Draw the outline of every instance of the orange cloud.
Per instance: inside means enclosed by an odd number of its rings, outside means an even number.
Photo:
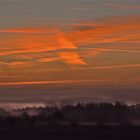
[[[115,49],[108,47],[104,48],[85,48],[81,49],[85,51],[83,51],[83,56],[88,56],[86,55],[90,56],[94,56],[94,57],[103,53],[108,52],[118,52],[133,53],[140,53],[140,50],[131,49],[127,50],[129,49]]]
[[[6,63],[8,62],[2,62],[1,60],[0,64],[5,64],[13,66],[11,65],[15,66],[13,65],[19,65],[25,63],[23,62],[12,62]]]
[[[12,75],[0,75],[0,78],[24,78],[26,76],[22,76]]]
[[[54,57],[50,58],[44,58],[37,60],[40,62],[50,62],[55,61],[60,59],[56,57],[52,58]]]
[[[140,64],[121,64],[123,65],[118,65],[104,66],[97,66],[93,67],[79,68],[82,69],[112,69],[125,68],[137,68],[135,67],[140,68]]]
[[[79,53],[73,52],[60,52],[59,55],[61,60],[69,64],[80,65],[84,65],[87,63],[83,61],[78,54]]]
[[[31,52],[41,52],[57,50],[64,49],[73,49],[77,48],[74,43],[69,40],[65,35],[66,34],[62,32],[58,29],[55,29],[55,32],[51,34],[47,34],[39,35],[41,34],[36,35],[32,34],[27,36],[25,35],[20,36],[17,41],[16,37],[13,39],[9,41],[12,41],[8,43],[12,43],[10,44],[17,46],[19,50],[12,51],[12,53],[24,53],[24,50],[26,54],[26,51]],[[27,33],[31,31],[27,29],[26,29]],[[7,52],[7,54],[9,53],[11,52]],[[39,33],[38,31],[37,33]],[[5,39],[4,41],[6,41]]]
[[[64,80],[50,81],[36,81],[22,82],[10,82],[12,83],[7,82],[3,83],[1,81],[0,86],[10,86],[25,85],[36,85],[51,84],[63,84],[78,83],[85,83],[100,82],[98,83],[103,82],[103,83],[106,82],[114,82],[114,80],[112,79],[99,79],[95,80]]]
[[[140,16],[136,16],[132,17],[112,17],[104,19],[100,21],[89,22],[85,23],[78,23],[78,26],[74,25],[71,27],[76,27],[66,32],[59,29],[55,27],[41,28],[25,28],[5,29],[1,29],[0,34],[5,33],[17,33],[15,34],[10,34],[10,37],[6,37],[0,38],[0,45],[8,47],[0,48],[0,57],[11,56],[23,57],[31,61],[35,60],[36,63],[43,62],[62,61],[70,65],[83,65],[87,64],[84,59],[86,59],[86,55],[97,56],[97,55],[107,51],[127,52],[134,53],[138,53],[140,50],[132,50],[118,49],[114,48],[114,49],[107,47],[99,48],[95,46],[99,44],[103,44],[128,43],[140,43]],[[93,50],[89,50],[84,52],[84,58],[81,53],[75,51],[79,49],[87,49],[87,45],[91,44]],[[42,54],[47,52],[53,54],[55,51],[55,57],[45,56],[42,58]],[[12,63],[11,66],[16,64]],[[96,47],[96,49],[93,48]]]
[[[60,49],[68,48],[66,49],[76,49],[77,48],[73,42],[68,39],[67,38],[65,35],[66,34],[59,34],[56,39],[56,40],[58,44],[58,46]],[[60,46],[61,47],[59,47],[59,46]]]
[[[92,48],[94,49],[85,49],[84,54],[85,52],[85,55],[91,56],[95,56],[94,57],[104,52],[106,50],[104,49],[96,49]]]
[[[44,34],[51,33],[55,33],[56,32],[56,28],[51,28],[53,27],[47,28],[35,28],[29,27],[31,28],[26,27],[28,28],[20,28],[6,29],[0,29],[0,33],[14,33],[29,34],[41,34],[44,33],[42,34],[46,33]]]
[[[76,45],[82,45],[106,43],[127,42],[129,43],[132,42],[134,43],[139,42],[140,36],[140,31],[139,33],[140,27],[140,16],[133,16],[131,17],[112,17],[104,19],[100,21],[89,22],[85,23],[81,23],[71,26],[76,28],[76,30],[71,32],[67,35]]]

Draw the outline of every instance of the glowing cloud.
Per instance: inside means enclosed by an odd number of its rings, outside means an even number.
[[[69,64],[80,65],[84,65],[87,63],[83,61],[78,54],[79,53],[73,52],[60,52],[59,55],[61,60]]]

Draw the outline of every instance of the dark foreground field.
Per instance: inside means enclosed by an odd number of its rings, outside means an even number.
[[[86,140],[90,139],[95,140],[123,140],[127,139],[140,140],[140,126],[102,126],[82,125],[42,125],[30,126],[26,125],[28,126],[6,126],[0,127],[0,140],[28,140],[26,139],[33,140]]]

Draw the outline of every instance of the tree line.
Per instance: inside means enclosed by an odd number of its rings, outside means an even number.
[[[30,115],[28,111],[29,108],[27,108],[19,110],[21,113],[21,115],[15,116],[13,115],[9,112],[1,108],[0,111],[0,125],[13,125],[20,124],[33,125],[40,124],[44,125],[61,124],[69,124],[78,125],[82,124],[103,125],[140,125],[140,104],[134,105],[128,105],[118,102],[117,102],[113,104],[111,103],[85,103],[87,104],[82,103],[78,103],[74,105],[65,105],[61,107],[55,106],[32,108],[32,110],[34,110],[38,113],[34,115]]]

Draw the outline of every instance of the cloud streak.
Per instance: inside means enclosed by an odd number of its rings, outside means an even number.
[[[97,66],[93,67],[79,68],[82,69],[114,69],[127,68],[140,68],[140,64],[124,64],[122,65],[118,65],[104,66]]]
[[[50,27],[48,28],[35,28],[29,27],[31,28],[26,27],[28,28],[20,28],[6,29],[0,29],[0,33],[7,33],[22,34],[46,34],[55,33],[57,29],[55,28]]]
[[[52,84],[71,84],[74,83],[72,84],[77,83],[87,83],[96,82],[94,83],[100,82],[98,83],[103,82],[103,83],[106,82],[111,82],[115,80],[111,79],[103,79],[91,80],[87,80],[83,79],[85,80],[64,80],[50,81],[35,81],[21,82],[8,82],[2,83],[1,81],[0,86],[11,86],[26,85],[37,85]]]

